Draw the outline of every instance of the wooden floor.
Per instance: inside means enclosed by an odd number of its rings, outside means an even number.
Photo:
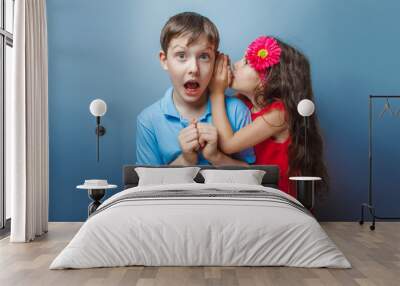
[[[66,245],[80,227],[82,223],[49,223],[49,233],[31,243],[9,243],[9,237],[0,241],[0,286],[35,285],[66,285],[70,286],[79,285],[134,285],[138,286],[163,285],[171,286],[186,285],[252,285],[256,286],[267,285],[363,285],[380,285],[385,286],[400,285],[400,222],[378,222],[376,231],[370,231],[368,224],[361,226],[355,222],[334,222],[321,224],[332,239],[344,253],[352,264],[353,268],[348,270],[336,269],[314,269],[279,267],[129,267],[76,270],[48,270],[49,264]]]

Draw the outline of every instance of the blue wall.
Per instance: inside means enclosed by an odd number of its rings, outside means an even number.
[[[195,11],[207,16],[218,26],[221,36],[221,50],[230,54],[233,60],[240,58],[249,42],[261,34],[275,35],[302,50],[310,58],[317,108],[326,143],[326,156],[331,177],[331,191],[327,200],[317,206],[317,215],[322,220],[358,220],[360,203],[367,199],[368,175],[368,95],[372,93],[387,94],[400,94],[399,76],[400,56],[399,17],[400,1],[352,0],[325,1],[317,0],[203,1],[59,0],[47,0],[49,60],[50,177],[50,221],[81,221],[85,219],[89,200],[85,191],[74,189],[87,178],[104,178],[120,186],[122,182],[122,164],[135,163],[135,140],[136,116],[141,110],[161,97],[169,84],[169,77],[160,67],[158,59],[160,29],[170,16],[183,11]],[[397,215],[400,196],[396,180],[399,176],[398,123],[400,118],[376,118],[375,147],[375,193],[379,215]],[[96,163],[95,142],[95,119],[89,114],[89,103],[96,98],[102,98],[108,103],[108,111],[102,121],[108,132],[101,140],[101,163]],[[376,114],[383,108],[383,102],[376,102]]]

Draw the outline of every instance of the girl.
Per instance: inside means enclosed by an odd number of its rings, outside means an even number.
[[[305,56],[291,46],[271,37],[261,36],[250,44],[243,58],[235,64],[231,72],[228,57],[222,54],[219,55],[215,66],[213,78],[210,85],[213,121],[218,130],[220,150],[228,154],[232,154],[249,147],[254,146],[256,157],[256,164],[272,164],[280,166],[280,174],[279,189],[295,197],[295,192],[289,184],[289,176],[305,175],[320,176],[326,183],[328,178],[326,169],[323,159],[323,143],[315,113],[310,117],[307,135],[307,154],[308,162],[306,162],[304,144],[304,121],[297,111],[297,104],[303,99],[308,99],[314,101],[311,80],[309,63]],[[232,88],[238,92],[239,96],[250,109],[253,122],[234,134],[225,112],[224,91],[231,84]]]

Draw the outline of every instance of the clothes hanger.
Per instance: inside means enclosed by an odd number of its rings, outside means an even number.
[[[382,118],[386,111],[390,112],[393,115],[395,115],[391,108],[388,97],[386,97],[386,100],[383,111],[380,113],[379,118]],[[399,112],[400,110],[396,112],[398,113],[396,114],[400,114]]]

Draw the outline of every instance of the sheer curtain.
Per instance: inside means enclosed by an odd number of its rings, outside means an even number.
[[[14,41],[14,58],[13,87],[14,91],[9,99],[10,108],[6,114],[6,154],[6,166],[9,171],[5,174],[11,189],[11,242],[27,242],[32,240],[46,232],[48,228],[48,103],[48,67],[46,5],[45,0],[17,0],[15,4]]]

